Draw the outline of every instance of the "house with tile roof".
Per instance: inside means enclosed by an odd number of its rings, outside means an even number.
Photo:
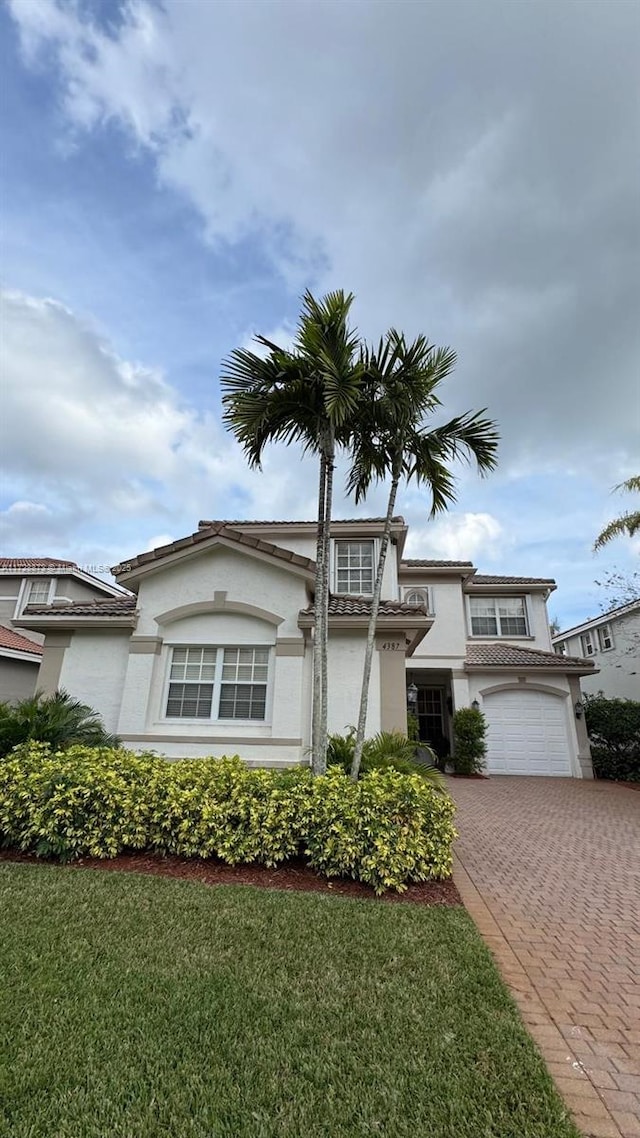
[[[250,764],[284,767],[309,762],[316,529],[315,522],[205,520],[188,536],[122,562],[112,570],[123,595],[76,599],[60,607],[30,599],[16,623],[27,634],[45,638],[38,683],[47,692],[63,687],[100,711],[106,726],[134,749],[152,748],[170,757],[238,753]],[[417,716],[421,736],[446,758],[452,745],[452,715],[457,708],[478,703],[488,719],[489,772],[591,777],[590,752],[581,710],[580,678],[595,671],[592,661],[552,652],[546,601],[556,584],[551,578],[480,575],[470,561],[402,558],[408,531],[402,516],[393,520],[377,629],[366,733],[406,729],[408,710]],[[365,641],[383,518],[357,518],[331,522],[328,707],[330,732],[344,732],[357,718]]]
[[[582,682],[585,693],[595,694],[601,691],[609,698],[624,698],[640,701],[640,599],[611,609],[553,636],[553,650],[563,658],[577,654],[592,660],[596,665],[597,673],[584,677]]]
[[[42,660],[44,635],[35,631],[24,634],[16,632],[16,623],[29,603],[56,609],[86,600],[91,601],[105,597],[122,597],[123,590],[102,580],[78,566],[75,562],[48,557],[0,557],[0,701],[15,702],[34,694]]]

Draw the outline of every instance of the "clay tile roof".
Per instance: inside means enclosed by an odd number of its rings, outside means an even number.
[[[132,596],[125,596],[74,602],[62,605],[43,605],[35,604],[26,606],[22,614],[22,620],[28,616],[47,617],[68,619],[70,617],[91,617],[95,616],[116,617],[135,613],[136,607],[136,598]]]
[[[302,520],[253,520],[249,519],[221,520],[201,520],[198,524],[199,530],[221,525],[232,527],[249,526],[279,527],[316,526],[318,521]],[[365,517],[347,519],[333,518],[331,525],[378,524],[383,525],[386,519],[382,517]],[[404,525],[406,520],[401,516],[394,516],[391,523]]]
[[[198,544],[218,535],[234,543],[256,549],[284,561],[311,571],[315,571],[315,561],[263,540],[253,535],[240,533],[225,522],[212,522],[207,528],[203,528],[188,536],[153,550],[141,554],[119,564],[112,569],[114,575],[123,574],[139,566],[158,561],[171,554]]]
[[[43,558],[14,558],[0,557],[0,569],[20,571],[34,569],[43,569],[68,568],[77,569],[78,567],[75,562],[71,561],[45,557]]]
[[[474,564],[470,561],[442,560],[433,559],[402,559],[400,569],[407,567],[451,567],[472,568]]]
[[[488,575],[476,574],[469,583],[471,586],[479,584],[482,585],[498,585],[503,584],[508,585],[512,584],[517,585],[533,585],[556,586],[555,580],[551,578],[543,578],[497,575]]]
[[[0,653],[5,649],[33,654],[42,655],[43,649],[41,645],[10,629],[4,626],[0,626]]]
[[[371,608],[371,599],[366,597],[347,595],[332,595],[329,600],[329,616],[369,616]],[[398,601],[389,600],[380,602],[379,612],[381,616],[409,615],[414,616],[427,616],[427,610],[422,606],[411,605]],[[310,605],[299,615],[310,617],[314,616],[314,606]]]
[[[585,671],[593,670],[595,666],[592,661],[579,658],[559,655],[555,653],[508,644],[484,643],[467,645],[465,668],[497,667],[518,668],[540,668],[564,671],[576,670]]]

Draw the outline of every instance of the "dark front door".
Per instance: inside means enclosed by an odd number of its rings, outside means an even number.
[[[446,757],[449,753],[449,744],[445,729],[444,710],[444,690],[440,688],[422,688],[418,689],[417,702],[417,712],[421,741],[429,743],[440,757]]]

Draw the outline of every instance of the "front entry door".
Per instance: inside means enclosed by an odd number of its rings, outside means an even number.
[[[449,753],[449,742],[445,731],[444,714],[444,690],[440,688],[425,688],[419,687],[417,698],[417,714],[421,741],[426,742],[435,750],[439,757],[447,757]]]

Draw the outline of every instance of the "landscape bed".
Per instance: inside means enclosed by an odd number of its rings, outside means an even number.
[[[241,1138],[357,1138],[378,1134],[393,1138],[577,1138],[577,1133],[476,929],[462,907],[376,904],[340,896],[229,886],[210,889],[198,883],[130,873],[79,872],[71,867],[0,863],[0,983],[5,996],[0,1007],[0,1133],[19,1138]]]

